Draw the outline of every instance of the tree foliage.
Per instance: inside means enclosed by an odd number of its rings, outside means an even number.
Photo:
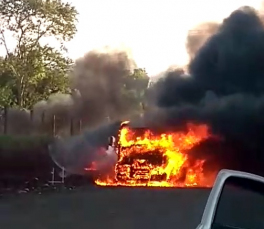
[[[143,108],[144,110],[145,93],[148,85],[149,79],[148,75],[145,69],[141,68],[136,68],[138,69],[134,69],[133,73],[130,74],[125,80],[123,91],[124,96],[128,97],[130,101],[131,105],[134,105],[141,112]]]
[[[0,0],[0,38],[1,44],[6,48],[6,57],[0,61],[1,65],[0,93],[5,94],[6,100],[5,102],[0,101],[0,103],[16,105],[22,107],[30,108],[33,104],[41,99],[45,99],[51,94],[58,91],[63,92],[67,91],[68,87],[68,79],[67,74],[71,60],[65,57],[66,52],[65,43],[73,38],[76,32],[77,12],[75,8],[68,3],[64,3],[60,0]],[[14,50],[10,50],[8,42],[11,35],[16,43]],[[60,48],[56,48],[49,43],[53,43]]]

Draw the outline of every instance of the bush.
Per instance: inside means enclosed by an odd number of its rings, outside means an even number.
[[[52,160],[49,154],[48,145],[53,142],[53,138],[49,136],[20,136],[4,135],[0,135],[0,193],[1,195],[1,190],[18,189],[25,186],[26,187],[30,186],[38,187],[44,184],[46,185],[51,178],[51,172],[53,168],[56,168],[57,172],[60,171]],[[92,183],[92,175],[86,177],[74,176],[67,178],[67,182],[71,184],[77,185],[79,181],[80,185],[84,182]],[[55,179],[59,179],[58,177]]]
[[[42,135],[38,136],[20,136],[4,135],[0,135],[0,150],[23,150],[27,149],[38,148],[44,146],[45,146],[52,142],[53,138],[49,136]]]
[[[54,165],[49,155],[48,148],[48,144],[52,142],[53,138],[48,136],[22,136],[0,135],[0,179],[5,178],[11,179],[11,177],[23,177],[27,178],[32,177],[41,177],[49,175],[51,170]]]

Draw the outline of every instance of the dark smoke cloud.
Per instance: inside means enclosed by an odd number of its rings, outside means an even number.
[[[238,169],[256,173],[264,174],[263,166],[264,162],[264,149],[262,141],[264,134],[263,130],[264,126],[264,34],[263,19],[260,13],[249,7],[242,7],[234,12],[219,25],[207,23],[200,27],[205,33],[201,33],[196,36],[189,35],[187,39],[187,47],[191,61],[188,67],[188,73],[178,68],[167,71],[166,76],[161,79],[149,90],[148,95],[150,107],[143,117],[143,123],[148,127],[165,130],[184,128],[187,122],[204,123],[209,125],[213,134],[218,136],[218,138],[213,137],[203,142],[193,149],[191,153],[196,158],[207,159],[205,167],[209,169],[219,167]],[[107,129],[112,129],[110,124],[82,136],[85,143],[81,144],[76,143],[81,137],[68,139],[63,143],[57,145],[51,153],[59,159],[67,150],[69,158],[83,151],[82,155],[96,155],[96,150],[99,145],[103,145],[110,133]],[[83,74],[89,78],[90,72],[100,75],[113,71],[121,75],[121,70],[108,66],[108,57],[104,55],[103,61],[98,64],[98,57],[92,53],[86,60],[92,59],[89,65],[84,61],[79,65],[81,74],[77,74],[80,84],[75,84],[81,95],[86,98],[87,107],[94,107],[94,112],[90,115],[97,114],[101,121],[100,112],[106,112],[88,99],[94,96],[93,89],[101,82],[94,83],[89,92],[82,80]],[[119,98],[114,85],[111,89],[107,88],[109,81],[103,83],[107,89],[101,93],[102,97],[98,98],[101,103],[106,105],[122,104],[118,107],[124,108],[123,104],[118,102]],[[70,158],[67,166],[76,174],[84,165]],[[111,94],[110,101],[106,98]],[[127,66],[122,62],[121,66]],[[86,67],[90,69],[86,73]]]
[[[70,75],[70,86],[72,90],[71,94],[52,94],[49,99],[45,101],[40,101],[33,106],[33,122],[30,118],[30,112],[26,110],[22,111],[14,108],[9,110],[8,115],[8,134],[33,134],[37,133],[41,130],[51,132],[51,124],[54,113],[57,117],[57,121],[56,131],[59,136],[69,135],[70,131],[70,119],[81,120],[83,127],[94,127],[104,122],[108,119],[113,120],[121,119],[134,112],[134,107],[129,97],[126,97],[120,92],[123,88],[124,82],[129,88],[129,82],[126,81],[126,77],[136,66],[133,60],[126,51],[120,50],[104,50],[100,51],[92,51],[88,53],[81,58],[77,60]],[[41,124],[44,118],[44,125]],[[43,112],[46,115],[43,117]]]
[[[264,35],[263,19],[260,13],[254,9],[249,7],[242,7],[235,11],[219,25],[198,51],[194,48],[190,52],[195,54],[189,65],[189,74],[183,74],[180,70],[168,72],[165,78],[161,79],[153,88],[156,92],[156,103],[159,108],[159,112],[149,115],[148,120],[159,120],[160,125],[166,125],[175,126],[190,121],[209,124],[213,133],[221,137],[221,141],[211,140],[201,144],[199,150],[193,149],[198,156],[205,157],[209,157],[213,155],[217,162],[223,166],[235,168],[263,174],[264,156],[264,146],[262,142],[264,135],[263,129],[264,125]],[[195,47],[195,45],[190,45],[190,47]]]
[[[264,126],[264,33],[263,20],[260,13],[249,7],[242,7],[234,12],[219,25],[207,23],[200,27],[205,32],[193,38],[190,34],[187,39],[187,45],[191,61],[188,67],[188,74],[179,68],[169,69],[165,75],[149,90],[148,95],[150,107],[143,117],[143,124],[156,130],[168,131],[180,129],[186,127],[186,122],[205,123],[209,125],[213,134],[219,137],[213,137],[203,142],[193,149],[191,155],[196,158],[207,159],[205,166],[208,170],[221,167],[244,170],[256,173],[264,174],[263,166],[264,162],[263,143],[264,134],[263,130]]]
[[[70,75],[70,85],[72,90],[72,94],[53,94],[47,101],[40,101],[33,106],[33,116],[28,110],[20,110],[13,108],[8,110],[7,129],[8,134],[14,134],[23,135],[27,134],[52,133],[52,122],[55,114],[56,116],[56,135],[60,137],[49,146],[49,152],[51,157],[57,166],[65,169],[67,173],[74,174],[83,174],[88,172],[84,169],[90,167],[92,162],[96,162],[101,175],[110,171],[116,161],[116,153],[107,150],[108,144],[108,136],[117,135],[120,122],[117,120],[122,120],[134,115],[135,105],[134,100],[122,92],[124,84],[129,88],[136,89],[143,85],[136,85],[133,80],[129,81],[127,77],[136,67],[135,63],[126,51],[121,50],[104,50],[100,51],[92,51],[77,60]],[[83,133],[73,137],[69,137],[70,133],[70,124],[72,120],[82,120]],[[3,133],[3,119],[1,119],[1,128]]]
[[[114,51],[115,52],[106,53],[90,52],[76,62],[76,66],[73,72],[72,83],[72,87],[79,91],[82,99],[78,105],[79,115],[86,118],[89,124],[97,124],[107,117],[111,119],[121,118],[133,110],[133,106],[130,106],[129,102],[121,92],[122,88],[126,81],[126,77],[135,67],[134,61],[130,58],[126,52]]]
[[[136,67],[134,62],[125,51],[96,52],[94,51],[88,53],[77,61],[71,76],[71,86],[79,93],[73,98],[69,98],[67,104],[71,104],[68,111],[65,111],[65,106],[61,107],[59,103],[52,106],[48,104],[51,111],[56,110],[63,111],[67,114],[73,113],[74,116],[81,119],[89,128],[84,131],[81,135],[57,140],[54,144],[50,145],[49,150],[51,156],[54,162],[60,167],[66,169],[66,172],[72,174],[84,174],[88,172],[84,169],[90,167],[93,162],[96,162],[96,167],[100,172],[100,176],[111,171],[116,161],[116,153],[107,151],[108,147],[108,136],[117,135],[120,122],[117,120],[123,120],[134,115],[135,107],[133,101],[122,92],[124,85],[133,88],[137,88],[134,81],[129,82],[127,76]],[[57,99],[58,102],[63,100]]]

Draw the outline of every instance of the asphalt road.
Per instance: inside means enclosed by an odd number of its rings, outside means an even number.
[[[150,188],[113,188],[87,187],[79,190],[39,195],[35,194],[31,194],[10,198],[0,200],[0,224],[2,229],[17,229],[21,228],[30,229],[122,229],[148,229],[179,228],[184,229],[195,228],[199,223],[210,189],[172,189]]]

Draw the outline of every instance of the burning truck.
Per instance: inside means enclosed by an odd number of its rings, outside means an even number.
[[[129,122],[123,122],[122,124],[118,123],[114,131],[106,131],[102,129],[95,134],[95,131],[87,132],[84,138],[78,137],[64,140],[60,139],[56,143],[49,147],[50,154],[54,162],[59,168],[63,168],[68,176],[72,174],[87,176],[92,176],[96,184],[102,186],[147,186],[170,187],[211,187],[218,171],[205,171],[206,158],[196,157],[194,153],[202,142],[206,141],[212,137],[209,132],[208,126],[204,124],[199,124],[187,123],[185,129],[180,131],[171,131],[163,132],[151,129],[144,126],[136,127]],[[104,141],[94,142],[99,139],[93,136],[99,136],[98,132]],[[108,143],[106,137],[111,136]],[[116,132],[115,136],[110,135]]]
[[[118,136],[114,136],[110,137],[109,147],[117,156],[117,161],[114,167],[114,175],[110,175],[105,178],[100,178],[95,181],[96,185],[107,186],[148,186],[171,187],[181,187],[200,186],[207,187],[212,185],[212,181],[206,177],[203,170],[204,160],[193,159],[188,153],[193,147],[209,137],[208,127],[205,125],[197,125],[189,123],[187,126],[187,133],[183,132],[167,133],[156,133],[145,127],[133,127],[128,121],[121,124]]]
[[[167,163],[168,157],[161,152],[158,148],[145,148],[146,145],[142,142],[133,142],[126,144],[122,144],[123,139],[119,139],[116,148],[116,152],[118,156],[118,161],[115,167],[115,179],[119,182],[133,183],[136,180],[137,183],[147,183],[150,181],[165,181],[167,178],[165,171],[160,171],[159,169],[162,165]],[[133,134],[132,139],[138,139],[142,138],[147,130],[147,128],[143,127],[137,128],[130,128]],[[121,125],[121,130],[128,130],[129,126],[129,122],[126,122]],[[121,133],[119,137],[124,137]]]

